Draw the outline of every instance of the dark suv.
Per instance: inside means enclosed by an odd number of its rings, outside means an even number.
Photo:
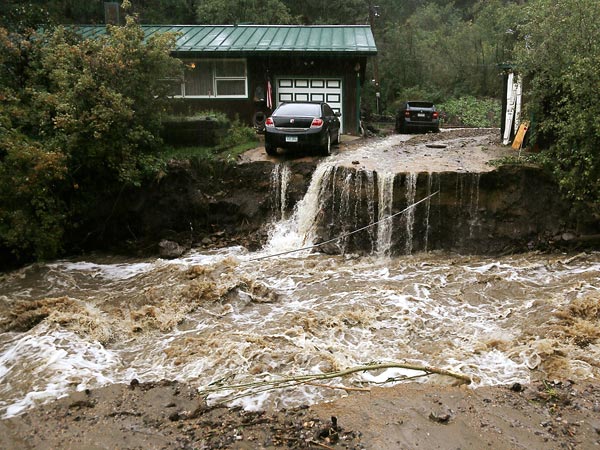
[[[396,123],[395,127],[397,132],[402,133],[406,133],[413,130],[418,130],[439,132],[439,114],[435,106],[432,102],[422,101],[409,101],[404,103],[402,108],[397,112],[396,119]]]

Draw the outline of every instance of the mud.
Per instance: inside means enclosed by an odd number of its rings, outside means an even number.
[[[195,389],[176,382],[165,382],[141,384],[134,380],[128,385],[114,385],[99,389],[77,393],[31,411],[22,416],[0,422],[0,447],[7,449],[282,449],[372,449],[376,450],[425,449],[592,449],[600,446],[600,385],[596,380],[576,384],[569,381],[547,381],[525,386],[519,385],[478,388],[408,384],[387,388],[373,388],[368,392],[352,392],[346,397],[333,402],[271,413],[246,411],[206,405]]]

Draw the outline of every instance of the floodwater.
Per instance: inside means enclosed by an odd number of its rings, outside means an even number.
[[[446,254],[422,254],[392,258],[333,256],[317,254],[296,254],[260,260],[240,247],[208,254],[194,253],[174,261],[64,261],[32,266],[3,276],[0,301],[2,322],[12,321],[13,330],[0,334],[0,406],[3,417],[14,415],[35,404],[76,391],[112,383],[177,379],[204,388],[218,381],[233,384],[286,376],[328,372],[375,362],[405,362],[439,367],[472,376],[475,386],[528,382],[532,376],[583,378],[599,375],[600,347],[593,341],[593,323],[597,321],[600,254],[585,255],[570,261],[566,256],[526,255],[498,258],[463,257]],[[340,391],[310,385],[287,390],[262,392],[233,401],[248,408],[284,407],[320,401],[344,394]],[[378,373],[360,373],[333,383],[356,386],[414,374],[405,370],[391,369]]]
[[[341,255],[331,256],[309,251],[287,252],[312,245],[311,227],[318,212],[319,191],[323,178],[334,171],[329,160],[318,167],[306,195],[289,218],[285,215],[286,181],[291,177],[285,166],[274,166],[274,194],[280,219],[272,225],[270,240],[262,251],[252,253],[238,246],[209,252],[193,251],[178,260],[130,260],[102,256],[32,265],[0,276],[0,417],[9,417],[76,390],[92,389],[111,383],[147,382],[170,379],[189,383],[207,393],[209,401],[224,401],[250,409],[282,408],[328,400],[344,395],[344,390],[326,387],[322,384],[351,387],[396,383],[408,378],[431,383],[453,383],[453,377],[423,376],[423,372],[394,368],[356,373],[350,376],[273,391],[260,383],[282,377],[333,372],[368,364],[394,362],[445,369],[472,377],[472,386],[524,383],[536,378],[581,379],[600,376],[600,291],[600,253],[573,255],[528,254],[500,257],[470,257],[438,252],[412,254],[411,243],[406,241],[406,256],[390,256],[387,243],[393,230],[386,228],[385,221],[371,234],[376,242],[372,256]],[[382,183],[369,189],[383,201],[391,190],[385,176],[378,176]],[[243,383],[256,384],[244,390],[213,389]]]

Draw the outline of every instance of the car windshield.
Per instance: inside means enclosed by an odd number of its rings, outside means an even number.
[[[312,116],[317,117],[321,115],[320,106],[319,104],[290,103],[280,106],[275,113],[275,115],[292,116]]]
[[[434,106],[433,103],[429,102],[422,102],[416,101],[418,102],[410,102],[408,103],[408,107],[423,108],[431,108]]]

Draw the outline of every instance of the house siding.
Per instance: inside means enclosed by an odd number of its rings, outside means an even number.
[[[337,78],[342,80],[342,90],[344,114],[343,119],[343,127],[346,133],[353,134],[358,133],[357,114],[358,102],[356,84],[357,73],[355,69],[359,65],[360,83],[364,83],[364,75],[367,57],[350,57],[313,55],[302,58],[287,56],[252,56],[247,58],[247,69],[248,97],[243,99],[235,98],[231,99],[221,98],[190,98],[178,99],[173,106],[178,113],[190,114],[207,110],[215,110],[222,111],[232,119],[237,119],[249,125],[253,125],[256,112],[261,112],[267,117],[271,111],[267,107],[265,101],[254,101],[255,89],[259,86],[266,90],[267,77],[270,77],[273,88],[273,103],[276,104],[277,88],[274,79],[284,77],[318,77]]]

